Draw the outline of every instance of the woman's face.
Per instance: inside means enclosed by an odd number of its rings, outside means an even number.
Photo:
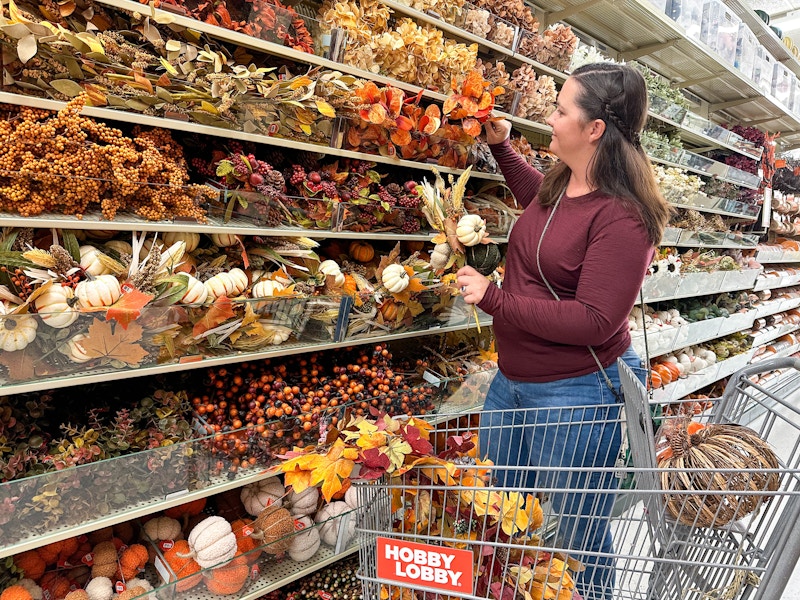
[[[563,161],[568,162],[570,157],[585,152],[590,142],[588,138],[590,126],[584,114],[576,103],[576,98],[580,89],[580,85],[574,78],[570,77],[565,82],[558,95],[556,109],[545,121],[553,128],[549,149]]]

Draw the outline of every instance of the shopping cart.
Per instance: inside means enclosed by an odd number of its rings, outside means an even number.
[[[701,417],[708,423],[736,423],[745,420],[765,441],[792,440],[777,469],[716,469],[716,474],[730,481],[751,482],[746,492],[664,489],[653,443],[652,413],[645,390],[627,367],[620,365],[626,411],[617,406],[482,412],[478,415],[438,415],[439,424],[431,437],[436,451],[448,455],[447,467],[422,463],[395,477],[355,483],[361,506],[357,519],[361,545],[361,571],[365,598],[370,600],[519,599],[596,600],[779,599],[800,553],[800,538],[792,531],[800,516],[800,411],[750,379],[757,373],[781,369],[800,370],[800,360],[766,362],[743,370],[731,379],[726,395]],[[747,516],[708,527],[685,523],[686,515],[676,520],[665,507],[677,499],[695,503],[716,500],[729,512],[732,503],[748,504]],[[479,438],[482,445],[500,443],[507,453],[492,466],[475,459],[482,454],[469,446]],[[627,431],[635,467],[618,460],[620,442]],[[634,486],[622,490],[619,484],[633,473]],[[538,465],[534,467],[498,466],[502,463]],[[686,477],[709,475],[684,469]],[[752,482],[770,481],[757,489]]]

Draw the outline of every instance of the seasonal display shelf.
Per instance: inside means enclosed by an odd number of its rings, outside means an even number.
[[[671,148],[671,150],[676,150],[674,160],[667,160],[658,156],[654,155],[655,150],[647,149],[648,155],[653,162],[686,170],[701,175],[713,177],[720,180],[751,189],[758,189],[761,181],[759,177],[705,157],[683,149]]]
[[[791,333],[800,329],[800,325],[792,323],[783,323],[772,326],[751,332],[754,347],[762,346],[781,337],[786,334]]]
[[[567,78],[566,74],[515,52],[514,50],[492,42],[483,37],[473,34],[445,21],[438,16],[417,10],[394,0],[380,0],[383,4],[395,11],[413,18],[418,21],[430,24],[456,37],[471,43],[476,43],[481,47],[494,53],[504,55],[518,62],[523,62],[533,67],[537,71],[542,74],[548,75],[558,82],[562,82]]]
[[[747,269],[743,270],[687,273],[682,273],[678,276],[654,276],[650,275],[645,278],[643,287],[644,301],[648,303],[707,294],[717,294],[728,291],[746,290],[751,289],[761,269]]]
[[[640,356],[652,358],[671,353],[684,348],[731,334],[751,327],[756,317],[756,309],[740,313],[736,313],[727,317],[718,317],[686,324],[679,327],[665,327],[656,331],[650,331],[646,332],[647,342],[645,346],[645,333],[641,331],[635,331],[631,332],[632,345]]]
[[[703,388],[731,375],[748,364],[757,349],[752,348],[747,351],[718,362],[669,384],[654,390],[652,401],[657,404],[677,401],[687,395]]]
[[[410,161],[374,154],[363,153],[321,145],[235,130],[187,122],[179,120],[145,115],[139,113],[96,107],[84,107],[80,113],[90,117],[201,134],[228,139],[234,139],[302,151],[327,154],[416,169],[430,169],[431,163]],[[59,101],[0,91],[0,103],[5,103],[57,111],[63,109],[67,103]],[[473,171],[472,178],[502,181],[502,175]],[[440,166],[436,168],[443,173],[461,174],[464,170]]]
[[[756,318],[759,318],[768,316],[800,307],[800,298],[790,298],[786,299],[782,298],[766,301],[756,307]]]
[[[273,346],[274,349],[251,352],[243,352],[233,351],[225,354],[204,356],[197,354],[162,364],[152,364],[144,366],[134,367],[124,363],[107,364],[90,370],[80,370],[80,365],[74,365],[57,375],[24,377],[18,382],[3,381],[0,386],[4,395],[16,394],[155,375],[275,357],[281,357],[370,343],[397,340],[449,332],[466,330],[477,326],[470,313],[459,320],[458,324],[442,323],[419,329],[406,330],[392,333],[381,329],[370,331],[343,341],[296,343]],[[491,318],[484,313],[480,313],[478,327],[491,327]],[[57,351],[51,348],[51,352]]]
[[[790,275],[776,276],[771,277],[769,276],[761,275],[756,281],[752,289],[757,292],[791,286],[800,283],[800,274],[788,274]]]
[[[442,389],[444,399],[437,406],[437,413],[441,413],[447,417],[425,416],[425,420],[433,424],[438,423],[454,414],[464,413],[479,410],[488,391],[489,386],[497,373],[499,369],[493,368],[470,373],[460,378],[449,378],[440,376],[429,371],[422,377]]]
[[[701,231],[679,230],[679,235],[677,240],[673,242],[666,242],[662,241],[661,246],[675,246],[705,248],[720,248],[733,249],[754,248],[758,241],[758,237],[754,235],[729,232],[711,232]]]
[[[713,207],[719,203],[718,199],[710,198],[713,202],[712,206],[706,206],[691,204],[671,203],[672,206],[676,208],[696,210],[703,213],[714,214],[727,217],[736,218],[744,220],[756,220],[756,215],[749,214],[741,212],[735,212]]]
[[[769,358],[781,358],[788,357],[800,352],[800,343],[797,343],[772,353],[764,353],[763,358],[759,355],[753,357],[754,360],[751,362],[757,362],[760,360],[765,360]]]
[[[653,110],[652,106],[653,98],[651,98],[651,109],[648,114],[651,117],[680,130],[681,134],[681,139],[697,146],[721,148],[727,149],[752,159],[755,160],[760,160],[763,149],[759,153],[757,149],[750,146],[742,147],[743,143],[726,141],[710,136],[702,131],[699,131],[681,122],[676,121]],[[735,136],[744,142],[748,142],[739,136]],[[690,124],[694,125],[694,121]]]
[[[796,263],[800,262],[800,252],[792,250],[759,250],[755,257],[757,261],[763,264]]]
[[[648,0],[623,0],[615,5],[615,10],[609,12],[603,3],[586,3],[579,0],[559,0],[544,7],[546,13],[569,13],[562,20],[582,31],[591,32],[592,37],[617,52],[618,58],[626,60],[635,58],[673,82],[676,87],[685,88],[709,103],[711,113],[722,110],[741,122],[766,122],[770,130],[786,132],[778,141],[790,145],[796,142],[792,133],[800,130],[800,116],[793,114],[785,105],[769,94],[764,94],[750,79],[695,37],[687,36],[684,28],[671,19]]]

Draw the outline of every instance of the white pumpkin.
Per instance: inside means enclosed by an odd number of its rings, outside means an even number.
[[[321,540],[318,528],[314,527],[312,519],[306,515],[295,520],[295,528],[298,532],[293,536],[288,549],[289,556],[294,560],[300,562],[307,560],[313,557],[319,549]]]
[[[344,501],[334,501],[322,507],[315,517],[315,521],[320,524],[319,529],[321,541],[330,546],[335,546],[339,537],[342,537],[342,546],[345,547],[354,533],[356,524],[355,513]]]
[[[288,340],[291,336],[293,332],[292,328],[280,325],[275,325],[271,320],[260,320],[263,330],[262,334],[265,344],[278,345]]]
[[[408,287],[410,280],[409,276],[403,265],[395,263],[387,266],[383,269],[381,276],[381,280],[383,284],[391,294],[402,292]]]
[[[190,533],[187,541],[191,550],[191,555],[201,568],[209,568],[231,559],[235,556],[237,549],[237,540],[230,523],[221,516],[210,516],[197,524]]]
[[[208,288],[200,280],[189,274],[182,274],[187,280],[187,287],[186,291],[179,301],[182,304],[203,304],[208,297],[209,293]]]
[[[144,532],[152,541],[171,540],[177,540],[181,535],[181,523],[176,519],[165,516],[160,516],[149,520],[144,525]]]
[[[107,577],[93,577],[86,585],[85,590],[89,596],[89,600],[111,600],[114,594],[114,588],[111,580]]]
[[[215,275],[203,283],[207,287],[209,297],[213,300],[222,296],[232,297],[237,296],[245,290],[248,284],[248,279],[246,273],[237,267],[228,272],[223,272]]]
[[[277,281],[267,279],[269,280],[263,280],[258,282],[252,287],[251,294],[253,298],[258,298],[271,297],[277,292],[283,291],[285,287],[283,284]]]
[[[319,492],[318,487],[307,487],[302,493],[297,493],[290,489],[283,506],[288,509],[293,516],[305,516],[316,512],[319,496]]]
[[[456,228],[456,235],[459,241],[466,246],[473,246],[479,244],[483,238],[486,230],[486,222],[478,215],[471,215],[469,214],[462,217],[459,221]]]
[[[5,314],[0,314],[0,350],[11,352],[24,349],[35,339],[38,328],[38,322],[36,318],[28,314],[17,314],[11,315]]]
[[[342,272],[340,266],[333,260],[329,259],[320,263],[318,270],[328,276],[334,277],[334,285],[337,287],[341,287],[345,282],[345,276]]]
[[[364,488],[364,486],[350,486],[345,493],[344,502],[351,508],[355,510],[359,508],[359,490]]]
[[[199,246],[200,240],[200,234],[191,232],[168,232],[162,235],[164,242],[167,246],[171,246],[179,241],[183,241],[185,245],[185,252],[191,252]]]
[[[447,265],[452,253],[452,249],[447,241],[442,243],[436,244],[430,256],[429,264],[434,271],[439,271],[444,269]]]
[[[227,247],[235,245],[238,242],[236,234],[229,234],[225,233],[219,234],[215,233],[210,236],[212,241],[215,246],[220,247]]]
[[[47,325],[54,328],[65,328],[72,324],[78,318],[79,312],[75,306],[76,302],[74,291],[71,287],[53,284],[43,293],[35,299],[34,304],[41,320]]]
[[[268,506],[275,504],[280,507],[283,501],[283,497],[286,491],[280,480],[274,477],[270,477],[247,485],[242,488],[240,492],[240,498],[245,509],[250,515],[256,517]]]
[[[114,237],[119,232],[112,230],[86,230],[86,236],[96,240],[108,240]]]
[[[87,280],[79,282],[75,289],[75,295],[78,300],[78,304],[80,308],[85,309],[97,308],[110,306],[120,298],[122,292],[120,284],[115,276],[106,274],[107,275],[101,275],[93,280]]]
[[[133,250],[131,244],[127,242],[120,240],[110,240],[104,244],[105,248],[115,251],[119,256],[126,254],[132,256]]]
[[[82,343],[86,336],[85,334],[79,333],[72,337],[66,342],[65,347],[61,350],[71,361],[79,364],[87,362],[92,358],[87,353]]]
[[[80,246],[80,265],[85,272],[93,276],[98,276],[108,274],[112,272],[110,268],[107,267],[101,262],[100,257],[104,254],[95,247],[90,245]]]

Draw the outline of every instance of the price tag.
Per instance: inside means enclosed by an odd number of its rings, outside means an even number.
[[[170,550],[173,546],[174,548],[174,541],[172,540],[161,540],[158,544],[159,548],[163,551]]]
[[[249,526],[243,526],[242,531],[243,535],[248,536],[252,535],[254,531],[253,527]]]
[[[333,600],[333,595],[323,590],[318,590],[318,596],[323,600]]]
[[[279,130],[279,126],[275,123],[271,123],[268,127],[267,132],[270,136],[277,134]]]
[[[125,591],[126,589],[124,582],[120,581],[116,581],[115,586],[115,590],[117,593],[121,593]]]
[[[81,562],[86,565],[88,566],[92,566],[93,565],[93,561],[94,555],[91,551],[82,557]]]
[[[53,600],[53,596],[50,590],[45,588],[42,593],[43,595],[43,599],[46,600]]]
[[[136,289],[134,285],[129,281],[125,281],[121,286],[121,291],[124,293],[128,293],[133,291]]]
[[[57,561],[57,567],[60,568],[70,568],[74,566],[73,564],[68,561],[64,559],[62,559]]]
[[[251,580],[255,581],[256,580],[260,577],[260,570],[257,564],[253,564],[251,568],[250,575]]]
[[[305,524],[300,520],[295,519],[297,520],[294,520],[294,527],[296,531],[299,531],[304,529],[305,528]]]
[[[118,550],[118,555],[121,556],[124,551],[128,549],[128,547],[126,544],[122,544]]]

